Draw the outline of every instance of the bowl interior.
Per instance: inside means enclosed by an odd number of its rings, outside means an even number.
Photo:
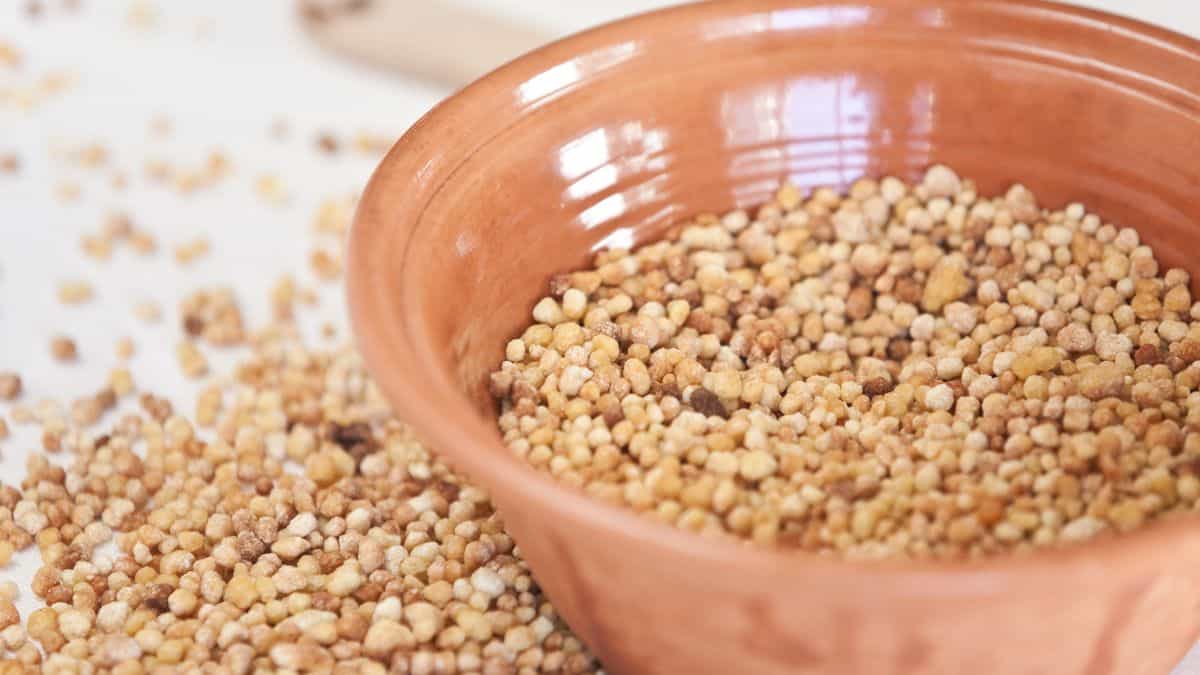
[[[1022,180],[1048,205],[1079,200],[1118,224],[1135,226],[1169,265],[1195,265],[1187,250],[1197,234],[1200,128],[1196,114],[1200,69],[1193,56],[1145,36],[1126,35],[1047,8],[1034,16],[1009,3],[959,3],[940,9],[906,1],[803,6],[760,2],[744,14],[691,8],[687,21],[670,13],[643,19],[641,30],[602,30],[548,52],[538,65],[521,63],[466,91],[442,115],[436,137],[420,141],[444,144],[417,177],[427,189],[402,195],[422,202],[408,233],[396,237],[390,290],[404,302],[403,319],[425,365],[446,371],[482,417],[493,413],[484,385],[488,372],[501,361],[505,340],[519,333],[552,274],[580,267],[597,247],[636,246],[686,215],[762,203],[786,179],[802,186],[845,186],[858,177],[894,175],[913,180],[930,162],[948,163],[990,193]]]
[[[517,462],[498,441],[486,376],[501,362],[505,341],[521,332],[552,274],[579,268],[598,247],[637,246],[687,215],[763,203],[785,179],[804,187],[844,187],[861,176],[896,175],[913,181],[934,161],[952,165],[988,195],[1021,180],[1048,206],[1079,200],[1117,224],[1135,226],[1166,264],[1198,270],[1190,249],[1197,241],[1200,203],[1192,194],[1200,179],[1200,61],[1195,43],[1162,30],[1046,3],[985,1],[937,6],[915,0],[878,0],[839,5],[750,0],[693,5],[611,25],[553,44],[494,73],[444,102],[406,134],[383,162],[364,195],[351,242],[350,297],[363,353],[400,414],[475,477]]]

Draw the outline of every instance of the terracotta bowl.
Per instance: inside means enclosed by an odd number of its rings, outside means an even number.
[[[931,162],[947,162],[992,192],[1020,179],[1051,205],[1080,199],[1115,222],[1138,227],[1164,261],[1200,272],[1200,43],[1158,28],[1091,11],[1034,1],[862,0],[828,4],[778,0],[735,0],[682,7],[622,21],[554,43],[499,69],[445,101],[414,126],[387,155],[365,192],[352,233],[349,286],[354,325],[370,369],[402,418],[492,494],[542,587],[611,673],[751,673],[893,674],[908,673],[1136,674],[1169,672],[1200,633],[1200,527],[1189,518],[1072,549],[969,563],[848,562],[695,537],[590,499],[527,468],[502,446],[484,383],[509,338],[519,333],[552,274],[582,266],[597,247],[636,245],[688,214],[763,203],[782,181],[843,187],[862,175],[916,177]]]

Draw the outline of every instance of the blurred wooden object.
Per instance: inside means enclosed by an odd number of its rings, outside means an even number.
[[[551,40],[551,36],[533,28],[480,11],[440,0],[300,0],[298,4],[302,22],[316,41],[334,52],[387,69],[457,88],[515,57]]]

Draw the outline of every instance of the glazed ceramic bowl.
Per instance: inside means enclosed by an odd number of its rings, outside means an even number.
[[[1170,672],[1200,632],[1200,525],[1185,519],[1066,550],[961,563],[898,562],[854,563],[695,537],[587,498],[529,469],[502,446],[485,384],[508,339],[520,333],[552,273],[578,268],[599,247],[637,245],[686,215],[763,203],[785,178],[804,186],[846,185],[862,175],[916,177],[933,161],[953,165],[990,193],[1020,179],[1053,206],[1079,199],[1119,224],[1136,226],[1166,263],[1200,269],[1200,43],[1160,29],[1104,14],[1034,1],[862,0],[823,3],[776,0],[733,0],[677,8],[622,21],[554,43],[486,76],[442,103],[412,128],[389,153],[365,191],[352,233],[349,286],[354,324],[370,369],[402,418],[492,494],[539,583],[611,673],[806,673],[870,675],[912,673],[1160,674]]]

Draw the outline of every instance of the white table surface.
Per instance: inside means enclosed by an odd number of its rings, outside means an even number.
[[[20,70],[0,69],[0,90],[57,69],[75,73],[78,82],[68,91],[28,112],[0,103],[0,154],[16,151],[23,165],[17,177],[0,174],[0,370],[17,369],[25,381],[24,403],[51,396],[62,399],[93,392],[104,384],[117,336],[131,335],[140,348],[131,365],[138,388],[169,395],[184,410],[193,410],[194,387],[179,374],[173,349],[179,338],[177,300],[189,289],[222,284],[234,287],[251,325],[267,317],[267,289],[284,272],[320,289],[322,301],[318,316],[346,329],[339,286],[315,283],[308,269],[312,216],[320,200],[358,190],[370,173],[374,159],[345,151],[331,159],[314,151],[314,137],[322,129],[347,137],[361,129],[396,136],[445,93],[416,81],[359,69],[333,59],[305,41],[288,0],[164,0],[151,4],[161,15],[153,30],[135,30],[127,21],[131,0],[82,0],[76,12],[63,11],[60,0],[42,0],[48,10],[38,22],[24,18],[25,0],[0,0],[0,42],[9,41],[25,55]],[[561,34],[621,15],[672,3],[660,0],[459,0],[531,21]],[[232,161],[234,173],[216,189],[183,197],[140,178],[148,158],[199,162],[213,149],[221,149]],[[159,239],[160,254],[144,259],[122,250],[107,264],[84,258],[79,247],[80,234],[97,231],[104,212],[123,209]],[[1200,4],[1178,0],[1092,0],[1083,4],[1125,13],[1200,35]],[[130,187],[121,193],[108,185],[108,172],[83,171],[50,158],[53,147],[99,141],[110,149],[112,164],[130,174]],[[0,479],[19,483],[28,453],[39,444],[31,427],[18,427],[0,446]],[[55,300],[58,281],[77,278],[93,282],[98,297],[86,306],[66,307]],[[277,173],[292,197],[286,207],[269,206],[254,194],[253,179],[261,173]],[[204,233],[212,240],[213,253],[185,268],[174,263],[170,248]],[[47,341],[59,332],[70,334],[79,345],[82,360],[72,367],[51,360]],[[0,574],[27,588],[38,556],[31,548]],[[150,326],[133,317],[132,304],[140,298],[156,298],[166,311],[163,322]],[[63,179],[78,180],[83,192],[79,203],[63,204],[54,198],[54,186]],[[156,114],[170,117],[174,129],[167,140],[152,139],[147,127]],[[290,140],[275,141],[267,131],[278,117],[290,121]],[[1175,673],[1200,675],[1199,649]],[[24,590],[18,604],[24,617],[38,603]],[[214,369],[232,359],[216,355]]]

